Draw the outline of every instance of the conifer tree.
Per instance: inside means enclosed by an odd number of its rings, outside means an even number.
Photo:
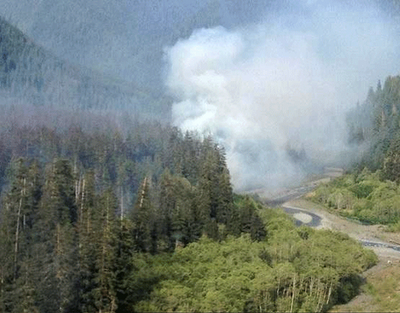
[[[138,192],[137,198],[132,214],[133,230],[135,245],[137,250],[143,252],[147,251],[148,252],[150,251],[151,243],[151,233],[152,211],[152,207],[149,190],[149,181],[146,175],[143,181],[141,187]]]
[[[125,218],[117,222],[116,241],[116,252],[114,265],[115,281],[115,291],[118,302],[117,313],[123,313],[133,311],[133,308],[135,296],[135,292],[132,281],[136,270],[133,264],[135,244],[133,236],[133,224],[129,219]]]
[[[230,176],[229,171],[227,167],[226,160],[225,151],[222,147],[217,149],[218,155],[218,182],[215,184],[218,189],[218,208],[216,217],[218,222],[226,224],[232,212],[233,196],[232,187],[230,181]]]
[[[96,270],[95,279],[96,286],[93,290],[95,305],[97,312],[107,312],[112,313],[116,311],[117,307],[117,302],[115,286],[115,277],[114,266],[115,268],[117,242],[116,233],[116,225],[115,216],[117,208],[117,200],[111,188],[108,188],[100,197],[95,218],[95,231],[97,239],[95,242],[96,246],[96,257],[95,266]]]
[[[165,249],[170,251],[174,249],[173,248],[175,243],[172,237],[173,232],[172,219],[172,213],[176,205],[175,184],[174,180],[169,169],[167,168],[160,177],[158,191],[158,201],[159,229],[161,245],[165,247]]]
[[[34,249],[41,252],[36,254],[36,259],[35,261],[37,277],[37,301],[40,311],[45,312],[63,312],[75,304],[73,302],[76,297],[74,287],[77,277],[77,268],[76,237],[75,224],[77,217],[77,209],[75,204],[74,183],[70,164],[67,160],[57,159],[47,168],[45,179],[45,183],[43,191],[43,195],[39,204],[38,216],[39,220],[35,225],[38,236],[38,241]]]
[[[197,147],[197,144],[193,137],[193,134],[187,131],[184,138],[182,145],[183,150],[184,150],[183,154],[182,167],[182,175],[189,180],[191,184],[195,184],[197,180],[199,168],[198,165],[198,161],[199,147]]]
[[[5,205],[5,209],[2,213],[0,239],[2,248],[0,254],[1,269],[0,298],[4,312],[28,310],[34,311],[37,309],[34,303],[35,289],[33,265],[33,261],[32,256],[33,252],[34,236],[32,228],[37,212],[37,207],[41,194],[40,173],[36,162],[34,162],[28,167],[25,159],[18,159],[12,166],[11,188],[3,200]]]
[[[94,172],[89,170],[83,176],[80,183],[79,194],[77,197],[78,219],[77,226],[79,245],[78,244],[79,262],[79,283],[78,287],[80,292],[79,294],[80,310],[83,312],[90,312],[94,307],[94,298],[92,292],[95,287],[95,276],[96,254],[96,244],[97,238],[96,229],[98,226],[95,221],[95,215],[97,211],[97,197],[95,193],[94,178]]]

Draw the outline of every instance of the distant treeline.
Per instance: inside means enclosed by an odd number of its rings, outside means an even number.
[[[379,81],[375,90],[371,87],[364,103],[360,104],[348,114],[347,118],[349,129],[349,144],[361,152],[361,160],[352,167],[352,173],[338,179],[329,184],[320,186],[311,196],[316,201],[324,204],[336,210],[343,215],[354,218],[366,223],[375,224],[387,224],[391,230],[400,230],[400,225],[400,134],[400,76],[387,77],[383,87]]]
[[[348,114],[349,136],[349,143],[355,145],[364,151],[361,162],[357,166],[359,171],[366,167],[373,171],[380,169],[383,171],[383,178],[398,182],[400,178],[399,164],[400,160],[400,84],[400,76],[387,77],[383,87],[379,81],[376,89],[370,88],[366,101],[357,107]]]

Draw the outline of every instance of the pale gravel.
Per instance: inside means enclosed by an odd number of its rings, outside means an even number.
[[[305,224],[307,224],[311,222],[312,220],[312,216],[308,215],[310,214],[302,213],[297,213],[293,214],[293,217],[298,220]]]

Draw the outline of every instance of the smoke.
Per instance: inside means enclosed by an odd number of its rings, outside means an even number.
[[[378,80],[397,73],[399,68],[398,45],[394,27],[373,4],[358,6],[329,1],[299,1],[295,10],[289,5],[286,9],[267,14],[263,23],[235,29],[220,27],[195,30],[189,38],[179,40],[174,46],[165,49],[165,58],[167,66],[166,85],[176,100],[172,111],[174,124],[186,130],[196,130],[202,133],[210,133],[226,148],[228,163],[236,190],[260,187],[270,188],[288,185],[304,177],[307,171],[301,161],[307,156],[308,163],[324,164],[332,161],[345,149],[346,133],[343,116],[348,109],[364,99],[369,86],[375,86]]]

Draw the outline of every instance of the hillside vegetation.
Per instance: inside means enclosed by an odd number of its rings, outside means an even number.
[[[292,220],[282,212],[266,209],[250,197],[233,195],[223,148],[213,143],[212,138],[202,138],[192,133],[182,134],[178,129],[154,123],[125,120],[124,129],[117,127],[122,121],[116,116],[97,116],[92,112],[89,120],[82,115],[73,119],[67,114],[61,116],[54,113],[46,118],[63,127],[56,128],[24,120],[16,108],[10,108],[0,130],[2,191],[0,222],[0,312],[74,312],[187,311],[212,310],[217,305],[219,311],[325,311],[334,304],[347,301],[359,291],[361,272],[376,263],[376,256],[344,234],[295,227]],[[31,109],[38,116],[40,109]]]
[[[400,299],[400,264],[398,263],[387,264],[386,262],[382,262],[381,264],[370,270],[365,274],[366,278],[366,283],[361,288],[362,294],[359,298],[354,300],[347,304],[334,306],[330,311],[331,312],[397,312],[399,307]]]
[[[349,137],[349,143],[364,151],[361,162],[356,166],[360,172],[365,166],[373,172],[378,169],[382,169],[382,178],[398,182],[400,181],[400,169],[399,165],[400,159],[400,110],[400,76],[388,77],[385,81],[383,87],[379,81],[376,89],[370,88],[366,101],[357,107],[348,114]]]
[[[164,96],[156,96],[142,88],[137,88],[134,84],[120,81],[85,68],[74,66],[69,63],[58,58],[38,45],[16,28],[8,23],[5,19],[0,16],[0,95],[5,98],[15,98],[26,101],[33,105],[40,106],[87,110],[91,109],[114,110],[129,110],[133,114],[148,118],[164,119],[169,116],[170,107],[168,103],[168,98]]]
[[[52,56],[32,42],[21,32],[0,19],[2,59],[0,69],[0,189],[0,312],[88,313],[93,312],[177,311],[325,312],[336,303],[346,302],[358,293],[362,281],[360,273],[377,263],[376,255],[345,234],[329,231],[318,231],[306,227],[296,228],[292,220],[282,211],[269,209],[250,197],[233,194],[224,148],[210,137],[180,130],[152,119],[143,119],[144,114],[122,110],[136,94],[97,76],[94,72],[74,68]],[[140,106],[145,111],[158,110],[156,105],[141,99]]]
[[[148,299],[141,300],[135,306],[135,310],[148,312],[163,311],[208,312],[212,311],[227,312],[324,312],[334,304],[347,302],[356,294],[361,283],[359,275],[362,271],[376,262],[376,258],[371,251],[364,250],[350,238],[342,234],[328,231],[314,231],[308,228],[296,228],[283,212],[269,209],[263,211],[268,237],[266,241],[256,242],[245,236],[238,238],[229,237],[219,243],[203,237],[199,242],[190,244],[186,248],[179,250],[164,263],[165,258],[156,257],[152,259],[150,265],[143,275],[157,275],[163,279],[155,286]]]
[[[349,143],[356,149],[363,151],[360,162],[354,165],[351,173],[339,178],[328,184],[319,186],[310,196],[313,200],[323,204],[345,216],[357,219],[363,222],[371,224],[388,224],[390,230],[400,230],[400,118],[399,114],[400,106],[400,76],[388,77],[382,87],[380,82],[375,90],[370,88],[366,101],[348,114],[349,136]]]
[[[348,174],[336,179],[331,183],[319,186],[316,190],[309,194],[308,197],[315,201],[323,204],[343,216],[356,219],[364,223],[371,224],[383,224],[388,225],[391,230],[400,229],[400,187],[394,182],[387,180],[386,181],[381,179],[382,172],[378,171],[372,174],[366,169],[358,174]]]

